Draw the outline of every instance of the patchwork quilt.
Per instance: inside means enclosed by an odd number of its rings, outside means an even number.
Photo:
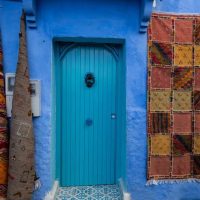
[[[0,33],[0,200],[2,200],[6,199],[7,187],[7,183],[8,155],[8,139],[7,120],[6,107],[5,92],[4,83],[3,64],[3,53],[1,39],[1,31]]]
[[[148,180],[179,179],[189,179],[198,180],[200,177],[200,16],[188,15],[190,16],[153,13],[148,30],[148,171],[147,176]]]

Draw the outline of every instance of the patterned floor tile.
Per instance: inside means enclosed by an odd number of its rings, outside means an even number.
[[[87,186],[69,187],[63,187],[59,188],[59,189],[56,196],[56,200],[120,200],[122,199],[121,196],[120,190],[118,185],[98,185],[96,186]]]

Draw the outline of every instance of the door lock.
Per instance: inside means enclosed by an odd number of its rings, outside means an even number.
[[[86,123],[87,126],[91,126],[93,124],[93,120],[91,119],[86,119],[85,123]]]

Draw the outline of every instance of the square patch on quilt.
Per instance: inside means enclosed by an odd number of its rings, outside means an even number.
[[[170,163],[171,165],[170,157],[166,156],[151,156],[150,159],[150,165],[149,172],[149,176],[169,176],[170,174]]]
[[[195,119],[194,128],[195,130],[194,129],[195,133],[200,133],[200,113],[195,113]]]
[[[194,66],[200,66],[200,45],[197,46],[196,44],[194,47]]]
[[[196,156],[198,155],[194,155],[193,158],[193,174],[196,175],[200,175],[200,155]]]
[[[172,23],[172,19],[165,18],[153,17],[151,22],[152,24],[151,32],[152,34],[152,40],[162,42],[169,42],[173,41],[173,34]]]
[[[152,42],[150,49],[150,51],[151,61],[152,65],[157,65],[155,64],[162,65],[171,65],[172,63],[172,45],[170,44],[160,43],[156,42]]]
[[[196,154],[200,154],[200,135],[195,135],[194,138],[194,148],[193,153]]]
[[[7,184],[7,172],[6,174],[8,167],[8,163],[4,161],[1,161],[0,164],[0,184]],[[1,200],[1,195],[0,198]]]
[[[2,148],[0,152],[0,155],[3,162],[3,160],[6,161],[8,154],[8,149],[4,148]],[[6,145],[5,143],[5,147],[9,147],[8,146],[7,140],[6,142],[5,139],[3,139],[4,141],[1,142],[4,142],[5,140]]]
[[[189,155],[186,155],[182,156],[173,156],[172,159],[172,176],[186,176],[191,174],[191,156]]]
[[[153,133],[169,133],[170,131],[170,113],[151,113],[150,116],[150,132]]]
[[[4,132],[2,130],[0,134],[1,134],[0,137],[0,148],[1,146],[0,151],[0,155],[1,157],[0,158],[2,158],[2,154],[3,156],[5,152],[8,148],[8,138],[6,136],[6,129]],[[1,163],[1,160],[0,161]]]
[[[174,45],[174,65],[182,67],[188,66],[192,66],[193,64],[193,46],[191,45]]]
[[[193,41],[193,20],[186,20],[179,19],[175,20],[175,42],[182,43],[192,43]]]
[[[173,98],[173,110],[176,111],[190,111],[192,107],[192,99],[191,92],[182,92],[174,91]]]
[[[0,105],[5,105],[6,103],[6,97],[2,94],[0,92]]]
[[[173,86],[174,90],[179,90],[181,89],[188,90],[192,89],[193,83],[193,69],[191,68],[175,68],[174,71],[174,77]]]
[[[173,138],[173,155],[182,155],[187,154],[192,152],[192,135],[174,135]]]
[[[200,110],[200,91],[194,91],[194,106],[195,110]]]
[[[171,68],[164,68],[158,67],[154,67],[152,68],[151,77],[151,87],[154,88],[159,88],[157,89],[166,88],[170,88],[171,70]]]
[[[194,79],[195,80],[194,83],[194,87],[196,90],[200,90],[200,68],[195,68],[195,72]]]
[[[195,40],[195,44],[200,45],[200,19],[197,19],[196,24],[195,31],[194,32]]]
[[[0,119],[0,127],[4,128],[2,127],[4,127],[7,132],[6,126],[7,128],[7,121],[5,117],[2,117],[3,114],[1,114]],[[1,129],[0,132],[1,134]],[[6,134],[6,133],[5,132],[5,134]]]
[[[153,111],[169,111],[170,109],[170,96],[171,92],[169,91],[152,91],[150,95],[150,110]]]
[[[151,140],[151,154],[154,155],[170,155],[171,151],[171,139],[170,135],[163,135],[157,134],[155,135],[151,135],[150,142]]]
[[[173,125],[173,129],[174,133],[180,133],[178,134],[187,133],[191,133],[192,131],[192,114],[190,113],[174,113]]]

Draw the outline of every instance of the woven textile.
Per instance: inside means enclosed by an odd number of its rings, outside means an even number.
[[[0,34],[0,199],[6,199],[7,187],[7,178],[8,160],[8,138],[7,136],[8,132],[7,127],[7,123],[6,106],[5,95],[4,90],[5,92],[4,83],[3,64],[3,55],[1,39],[1,32]]]
[[[147,174],[148,180],[161,180],[165,179],[169,180],[188,179],[200,180],[200,16],[188,15],[190,16],[155,13],[152,16],[148,31],[148,172]]]

